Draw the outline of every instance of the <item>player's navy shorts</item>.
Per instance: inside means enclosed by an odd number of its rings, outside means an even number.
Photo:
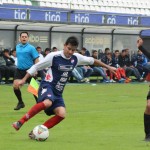
[[[26,71],[28,70],[21,70],[17,68],[15,72],[14,79],[14,80],[19,79],[21,79],[25,76],[27,72]],[[30,83],[31,77],[27,79],[27,82]]]
[[[52,101],[52,106],[46,109],[45,112],[48,116],[49,114],[49,116],[54,114],[54,109],[58,107],[65,107],[64,101],[62,97],[63,96],[60,96],[54,93],[51,86],[50,87],[49,83],[45,83],[45,82],[41,84],[38,92],[38,99],[37,101],[38,103],[44,101],[46,99],[48,99]]]

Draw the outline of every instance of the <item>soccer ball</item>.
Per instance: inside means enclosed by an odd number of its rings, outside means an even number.
[[[35,140],[40,141],[45,141],[49,136],[49,131],[47,127],[43,125],[38,125],[33,129],[33,133],[35,137]]]

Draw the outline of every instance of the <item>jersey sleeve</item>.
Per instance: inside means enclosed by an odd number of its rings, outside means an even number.
[[[33,58],[33,60],[34,60],[39,57],[39,55],[36,49],[34,49],[36,48],[32,46],[31,49],[31,54]]]
[[[53,53],[49,53],[46,57],[37,63],[35,64],[28,70],[27,71],[30,75],[34,75],[36,72],[37,71],[44,69],[48,67],[51,67],[52,65],[53,57],[56,55]]]
[[[94,58],[92,57],[83,56],[83,55],[76,53],[73,54],[77,57],[78,61],[77,65],[93,65],[94,63]]]

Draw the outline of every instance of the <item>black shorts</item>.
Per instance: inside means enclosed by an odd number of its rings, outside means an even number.
[[[28,70],[21,70],[17,68],[15,72],[14,79],[14,80],[18,79],[22,79],[26,74],[27,72],[26,71]],[[27,79],[27,83],[30,83],[31,79],[31,77]]]

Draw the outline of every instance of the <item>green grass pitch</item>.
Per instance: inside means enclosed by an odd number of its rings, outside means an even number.
[[[64,97],[67,108],[67,115],[65,120],[50,130],[50,135],[46,142],[39,142],[28,139],[28,134],[36,125],[41,124],[49,118],[42,112],[33,118],[22,127],[19,131],[15,131],[11,126],[12,122],[17,121],[35,102],[32,95],[27,92],[27,88],[26,84],[22,89],[21,88],[24,101],[27,106],[19,111],[14,111],[13,109],[17,102],[15,96],[12,91],[12,86],[8,86],[2,85],[0,87],[0,150],[150,150],[150,142],[144,142],[143,119],[143,113],[145,108],[146,100],[146,96],[148,89],[148,84],[139,84],[100,84],[94,85],[90,84],[72,85],[67,85],[64,92]]]

